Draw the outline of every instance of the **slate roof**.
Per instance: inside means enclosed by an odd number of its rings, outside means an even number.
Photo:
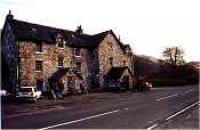
[[[128,49],[131,50],[131,48],[129,44],[122,45],[124,46],[124,49]]]
[[[77,47],[93,49],[97,47],[105,37],[108,34],[112,34],[119,44],[122,49],[124,50],[124,46],[122,42],[118,39],[112,30],[110,30],[100,33],[92,35],[81,33],[82,34],[73,31],[61,29],[53,27],[42,25],[31,23],[19,20],[14,19],[10,19],[6,21],[8,21],[12,28],[17,40],[26,41],[37,41],[44,41],[51,44],[56,42],[56,38],[55,36],[59,33],[63,35],[64,35],[65,40],[70,42],[67,42],[67,45],[73,47]]]
[[[128,69],[129,72],[132,76],[132,74],[128,67],[126,66],[124,67],[112,67],[107,74],[108,78],[111,79],[116,79],[114,80],[120,79],[125,70]]]

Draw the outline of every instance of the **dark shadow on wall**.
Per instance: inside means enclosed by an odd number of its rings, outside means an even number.
[[[90,55],[90,59],[88,67],[90,68],[88,68],[89,72],[89,75],[87,79],[88,79],[89,91],[94,91],[98,89],[99,89],[100,84],[99,83],[99,62],[98,53],[96,49],[92,50],[89,51]]]

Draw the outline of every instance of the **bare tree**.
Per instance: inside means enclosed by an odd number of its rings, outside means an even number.
[[[162,52],[163,56],[168,63],[174,65],[181,65],[185,63],[183,58],[184,52],[182,48],[175,46],[176,47],[164,48],[166,49]]]

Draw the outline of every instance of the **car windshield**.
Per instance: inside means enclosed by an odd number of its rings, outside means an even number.
[[[23,92],[32,92],[32,88],[21,88],[20,91]]]

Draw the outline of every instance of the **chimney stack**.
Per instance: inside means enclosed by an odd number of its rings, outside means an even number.
[[[82,34],[83,33],[83,29],[82,29],[81,25],[77,27],[76,31],[78,34]]]
[[[120,35],[119,34],[118,40],[121,41]]]
[[[10,9],[9,12],[7,15],[6,19],[10,20],[14,18],[14,15],[13,17],[12,13]]]

